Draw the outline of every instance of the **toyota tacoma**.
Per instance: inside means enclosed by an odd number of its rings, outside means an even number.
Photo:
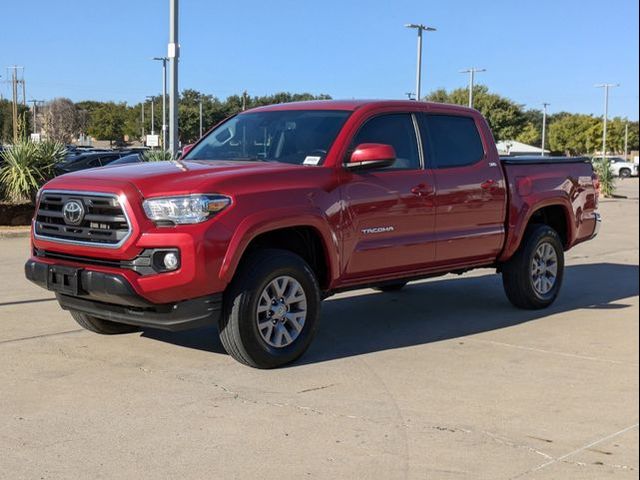
[[[587,158],[499,158],[490,128],[479,112],[458,106],[414,101],[313,101],[267,106],[245,111],[222,122],[184,152],[180,160],[99,168],[67,174],[49,181],[39,192],[32,226],[31,255],[25,266],[26,278],[55,293],[59,304],[84,328],[102,334],[117,334],[147,328],[174,330],[217,324],[223,348],[235,359],[252,367],[271,368],[292,362],[306,351],[319,325],[321,300],[337,292],[371,286],[383,292],[398,290],[412,280],[488,267],[501,273],[507,298],[518,308],[535,309],[547,307],[556,299],[562,283],[565,251],[597,234],[600,218],[597,212],[598,181]]]

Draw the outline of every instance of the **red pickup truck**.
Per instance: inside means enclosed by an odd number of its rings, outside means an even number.
[[[39,191],[32,229],[32,253],[24,268],[28,279],[56,293],[59,303],[82,327],[106,335],[144,328],[181,329],[217,322],[224,349],[238,361],[259,368],[277,367],[297,359],[307,349],[318,327],[321,300],[338,291],[368,287],[384,291],[398,290],[412,280],[490,266],[501,273],[507,297],[517,307],[531,309],[548,307],[557,297],[563,278],[564,251],[595,236],[599,225],[597,183],[591,164],[583,159],[526,158],[500,159],[488,124],[477,111],[457,106],[413,101],[313,101],[261,107],[233,116],[215,127],[176,161],[99,168],[68,174],[51,180]]]

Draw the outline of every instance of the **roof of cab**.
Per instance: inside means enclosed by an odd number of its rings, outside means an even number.
[[[457,105],[449,104],[443,104],[432,102],[417,102],[414,100],[314,100],[310,101],[306,101],[285,103],[269,105],[253,108],[246,112],[267,111],[292,110],[335,110],[354,111],[364,107],[404,107],[410,109],[414,109],[418,104],[428,110],[434,107],[441,107],[446,106],[447,109],[459,111],[470,111],[471,109]]]

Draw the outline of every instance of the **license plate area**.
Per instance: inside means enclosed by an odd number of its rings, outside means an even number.
[[[76,268],[50,265],[48,268],[47,281],[47,289],[53,291],[65,294],[77,296],[79,292],[79,273],[82,269]]]

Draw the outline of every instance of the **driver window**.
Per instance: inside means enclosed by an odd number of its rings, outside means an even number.
[[[369,120],[363,125],[354,138],[350,150],[353,151],[359,144],[366,143],[378,143],[391,145],[394,149],[396,153],[396,160],[392,166],[384,168],[385,170],[408,169],[420,169],[420,162],[414,126],[411,115],[402,113],[403,114],[392,114],[382,115]]]

